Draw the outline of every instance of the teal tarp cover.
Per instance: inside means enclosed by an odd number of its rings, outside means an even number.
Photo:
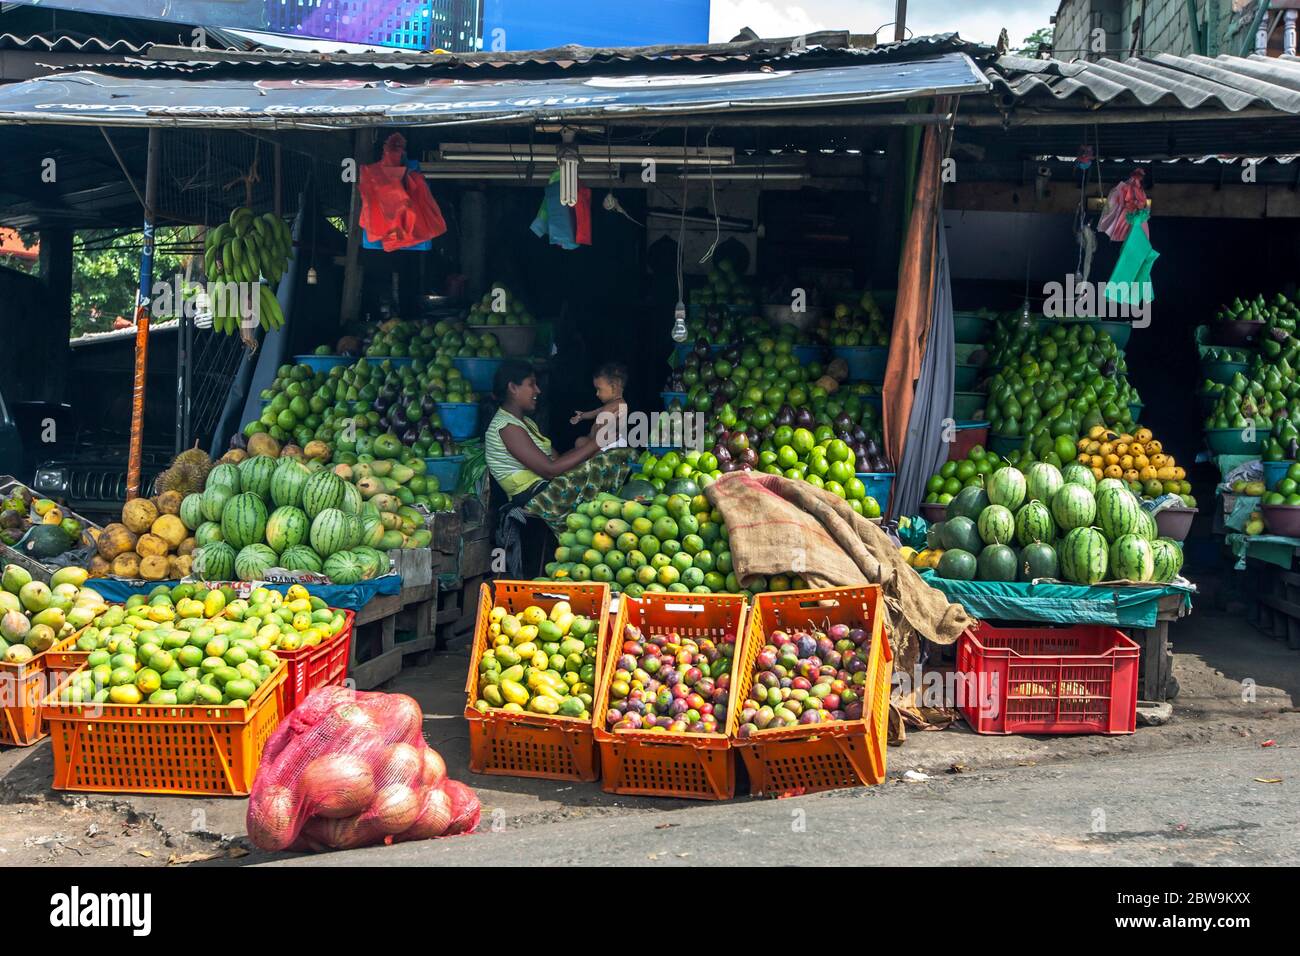
[[[1227,534],[1226,541],[1236,558],[1235,570],[1245,570],[1247,557],[1267,562],[1289,570],[1292,566],[1297,549],[1300,549],[1300,539],[1275,535],[1266,535],[1249,536],[1242,534]]]
[[[377,595],[394,595],[400,593],[402,582],[401,575],[391,573],[352,585],[304,585],[312,596],[319,597],[332,607],[358,611]],[[122,603],[135,594],[148,594],[160,585],[175,586],[179,581],[138,582],[113,579],[89,579],[85,585],[97,591],[110,603]],[[265,587],[285,593],[290,585],[267,583]]]
[[[930,570],[921,572],[924,580],[964,607],[973,616],[981,619],[1058,624],[1097,624],[1131,628],[1147,628],[1156,626],[1159,600],[1168,595],[1182,595],[1184,614],[1190,611],[1193,588],[1171,584],[1103,585],[1089,586],[1060,583],[1038,583],[945,580]]]

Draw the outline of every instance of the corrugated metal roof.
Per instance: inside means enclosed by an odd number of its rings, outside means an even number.
[[[147,70],[190,73],[214,71],[234,75],[290,68],[383,69],[454,71],[484,67],[570,70],[575,67],[620,64],[710,63],[725,64],[852,59],[907,60],[950,52],[962,52],[978,58],[992,54],[992,48],[962,40],[956,33],[914,38],[904,42],[870,46],[854,45],[856,38],[846,31],[826,31],[802,37],[754,40],[712,44],[609,48],[567,46],[537,51],[458,53],[441,53],[401,50],[354,52],[312,52],[269,50],[196,50],[190,47],[156,45],[148,50],[146,57],[110,67],[123,73]],[[69,68],[111,69],[100,63]]]
[[[53,36],[35,35],[22,36],[11,33],[2,33],[0,37],[0,49],[45,52],[61,52],[116,53],[138,55],[146,53],[153,43],[134,44],[124,39],[107,40],[94,36],[80,38],[68,35]]]
[[[1255,55],[1246,58],[1223,55],[1213,58],[1196,55],[1188,57],[1159,54],[1122,60],[1066,61],[1004,55],[986,72],[994,87],[994,93],[1017,101],[1048,100],[1058,102],[1081,100],[1091,103],[1118,106],[1205,108],[1238,112],[1252,108],[1268,108],[1291,114],[1300,113],[1300,60],[1295,57],[1273,58]]]

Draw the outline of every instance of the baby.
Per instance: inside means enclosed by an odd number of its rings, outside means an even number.
[[[602,426],[601,415],[618,416],[621,410],[625,412],[626,404],[623,395],[628,375],[626,367],[621,364],[611,362],[603,365],[598,369],[593,379],[597,399],[603,404],[592,411],[577,411],[569,422],[575,425],[582,421],[594,421],[588,436],[577,438],[576,447],[585,447],[599,442],[602,437],[606,439],[601,445],[601,450],[626,446],[625,436],[617,436],[611,441],[610,436],[615,434],[613,424]]]

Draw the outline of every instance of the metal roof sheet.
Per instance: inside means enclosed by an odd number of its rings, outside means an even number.
[[[1267,108],[1290,114],[1300,113],[1300,60],[1295,57],[1174,56],[1168,53],[1122,60],[1070,61],[1003,55],[986,72],[995,93],[1016,101],[1048,100],[1058,102],[1081,101],[1118,106],[1205,108],[1237,112],[1253,108]]]
[[[144,53],[154,44],[148,43],[136,44],[124,39],[108,40],[93,36],[80,38],[69,35],[48,36],[37,34],[24,36],[11,33],[2,33],[0,37],[0,49],[54,52],[116,53],[140,55]]]

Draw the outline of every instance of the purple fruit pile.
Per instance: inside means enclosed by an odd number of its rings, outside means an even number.
[[[768,636],[767,643],[756,656],[751,688],[740,715],[739,736],[744,738],[760,730],[862,718],[863,696],[871,647],[870,633],[864,629],[836,623],[825,629],[798,630],[791,634],[777,629]]]
[[[736,644],[736,635],[727,633],[718,643],[706,638],[681,637],[675,633],[644,636],[639,628],[629,624],[625,629],[621,655],[614,663],[605,722],[609,730],[636,730],[666,733],[719,733],[725,730],[731,674],[730,670]]]

